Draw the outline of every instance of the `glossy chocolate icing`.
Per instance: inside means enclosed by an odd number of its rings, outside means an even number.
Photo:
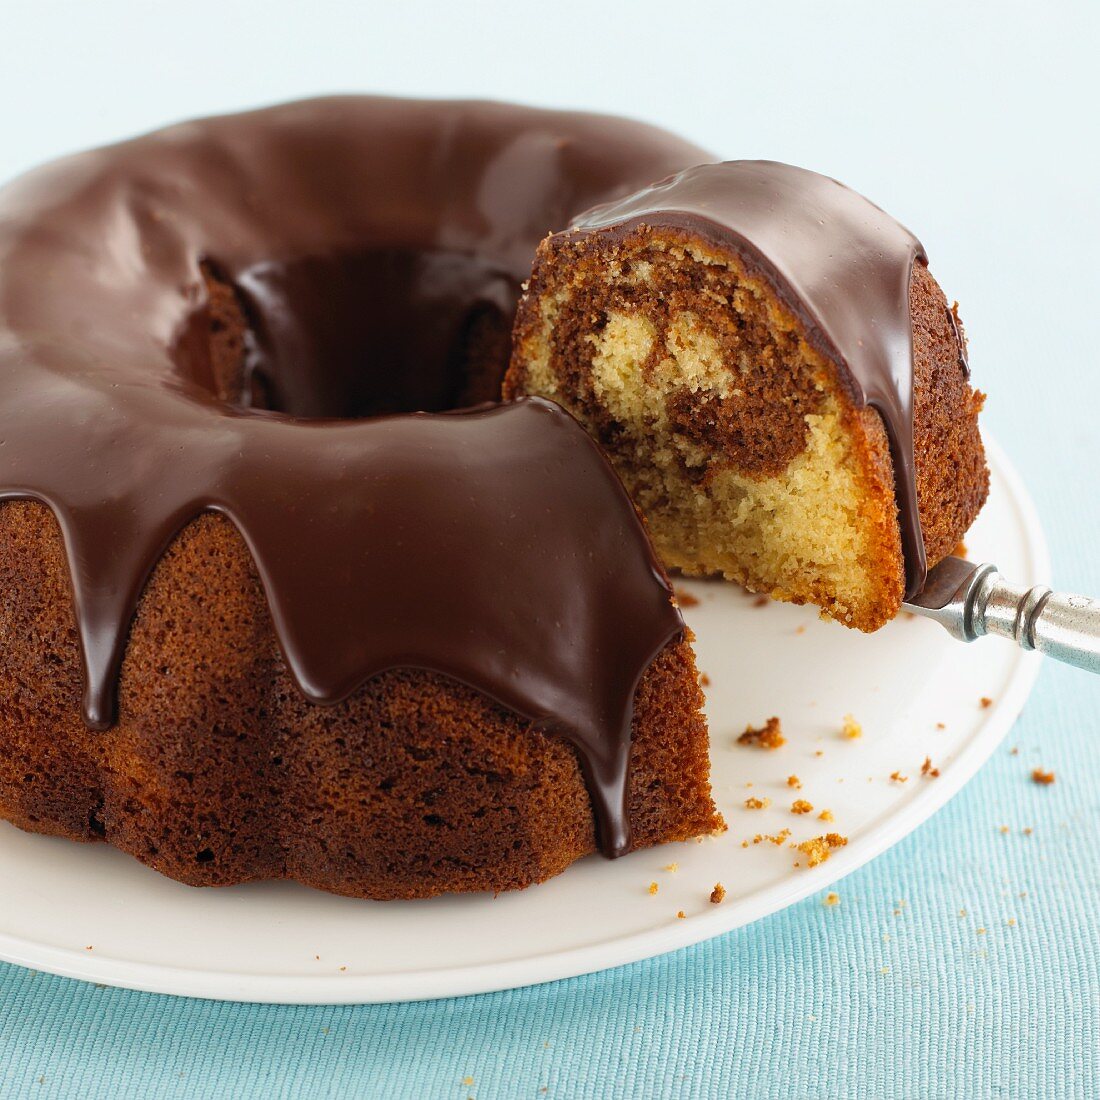
[[[957,302],[947,309],[947,315],[958,349],[958,363],[969,379],[970,373],[970,368],[966,346],[957,312]]]
[[[922,588],[928,567],[918,509],[913,431],[913,379],[909,284],[914,261],[926,261],[923,246],[909,231],[868,200],[829,177],[777,162],[736,161],[692,167],[628,197],[590,210],[572,222],[571,231],[623,233],[640,224],[683,228],[735,253],[747,268],[771,284],[787,308],[801,321],[808,341],[838,365],[854,399],[875,408],[882,416],[891,444],[909,595]]]
[[[633,693],[644,669],[684,626],[632,505],[598,448],[565,412],[541,400],[427,416],[454,403],[454,350],[472,317],[488,313],[508,324],[538,240],[575,212],[706,158],[705,152],[653,128],[621,120],[489,104],[346,97],[194,122],[45,166],[0,191],[0,497],[36,498],[53,509],[65,541],[85,671],[84,720],[97,729],[111,725],[126,635],[148,574],[181,527],[203,510],[222,512],[238,527],[257,564],[287,664],[304,695],[319,703],[336,703],[384,668],[413,666],[453,676],[576,745],[589,784],[604,852],[615,855],[630,847],[625,798]],[[229,400],[219,399],[201,334],[208,329],[207,272],[233,286],[248,320],[245,382]]]

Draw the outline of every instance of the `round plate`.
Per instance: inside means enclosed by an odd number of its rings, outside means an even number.
[[[813,609],[759,602],[733,585],[686,581],[677,586],[699,600],[684,613],[696,634],[699,668],[705,673],[715,798],[730,827],[724,836],[646,850],[612,862],[592,856],[547,883],[515,894],[382,903],[333,897],[288,883],[264,883],[221,889],[194,889],[170,881],[108,847],[28,835],[0,822],[0,958],[58,974],[151,991],[246,1001],[316,1003],[410,1000],[496,990],[578,975],[671,951],[747,924],[820,890],[894,844],[946,802],[990,755],[1019,713],[1036,677],[1039,658],[994,638],[963,646],[935,624],[906,615],[870,637],[818,620]],[[1000,451],[987,443],[993,477],[990,501],[966,541],[972,558],[995,561],[1006,575],[1021,583],[1038,583],[1050,575],[1039,523],[1018,478]],[[736,744],[738,733],[779,715],[787,743],[773,752]],[[849,841],[815,868],[791,845],[831,831]],[[841,733],[849,713],[863,728],[858,740]],[[716,882],[727,891],[720,905],[709,900]],[[790,807],[799,798],[814,810],[797,816]],[[746,808],[747,797],[770,802],[763,809]],[[940,774],[921,776],[926,757]],[[754,837],[790,835],[777,844]]]

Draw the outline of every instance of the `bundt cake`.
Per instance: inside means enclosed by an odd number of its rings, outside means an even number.
[[[280,876],[343,894],[382,899],[525,887],[599,848],[607,855],[722,829],[708,786],[707,734],[689,635],[624,483],[645,515],[663,562],[689,573],[720,573],[868,630],[888,620],[929,564],[953,548],[984,500],[986,476],[959,322],[926,269],[920,244],[878,209],[830,180],[781,165],[713,164],[705,151],[637,122],[498,105],[343,97],[194,122],[45,166],[0,192],[0,816],[26,829],[112,844],[181,882],[218,885]]]
[[[514,305],[538,240],[572,213],[706,157],[701,151],[653,128],[617,120],[484,104],[411,102],[353,96],[191,123],[43,167],[0,191],[0,627],[0,816],[26,829],[113,844],[174,879],[198,885],[286,877],[330,891],[380,899],[521,887],[554,874],[598,846],[607,854],[720,829],[708,786],[707,734],[689,637],[634,509],[603,455],[569,415],[540,399],[454,412],[500,390]]]
[[[909,232],[860,195],[825,177],[780,163],[733,162],[697,166],[584,214],[540,245],[532,279],[519,308],[505,395],[540,394],[570,410],[601,444],[648,521],[649,532],[665,565],[688,574],[720,574],[777,599],[818,604],[824,614],[861,630],[875,630],[897,614],[905,592],[920,589],[927,567],[952,552],[986,500],[988,476],[976,419],[984,397],[970,388],[962,327],[927,267],[923,248]]]

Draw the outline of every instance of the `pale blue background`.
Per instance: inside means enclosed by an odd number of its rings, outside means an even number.
[[[1095,324],[1100,296],[1097,196],[1100,27],[1094,5],[823,3],[736,4],[567,2],[479,4],[276,3],[0,2],[0,179],[45,157],[195,114],[332,90],[492,96],[632,113],[666,124],[729,156],[787,159],[836,175],[864,191],[919,232],[947,293],[961,300],[977,383],[991,392],[985,421],[1024,472],[1048,532],[1058,586],[1100,594],[1096,416],[1100,403]],[[551,986],[451,1002],[359,1008],[267,1008],[184,1001],[104,989],[0,966],[0,1097],[414,1096],[419,1097],[941,1097],[1100,1096],[1100,679],[1049,667],[1008,744],[949,807],[905,842],[840,885],[841,906],[825,910],[817,897],[743,931],[650,963]],[[1035,764],[1056,769],[1058,783],[1042,790],[1027,779]]]

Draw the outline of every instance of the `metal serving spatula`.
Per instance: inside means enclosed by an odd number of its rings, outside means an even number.
[[[1100,672],[1100,602],[1078,595],[1055,593],[1043,585],[1027,588],[1010,583],[990,564],[976,564],[957,557],[948,557],[930,570],[924,588],[904,605],[911,612],[940,622],[954,638],[969,642],[988,634],[1013,639],[1024,650],[1036,650],[1058,660],[1094,672]]]

